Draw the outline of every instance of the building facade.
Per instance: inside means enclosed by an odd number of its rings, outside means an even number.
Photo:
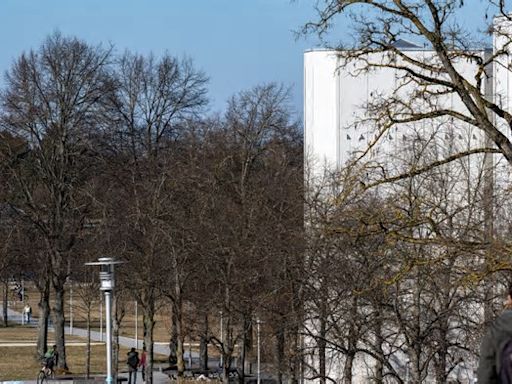
[[[419,113],[447,108],[463,115],[469,114],[458,95],[453,93],[435,92],[435,86],[424,93],[419,84],[411,81],[404,68],[409,64],[399,57],[390,58],[387,53],[373,54],[363,60],[346,60],[346,52],[330,50],[312,50],[304,53],[304,116],[305,156],[310,173],[320,175],[325,169],[338,170],[356,163],[378,163],[383,170],[381,176],[385,178],[405,172],[410,168],[411,154],[417,141],[428,141],[434,155],[428,162],[438,161],[457,153],[493,146],[479,128],[447,115],[396,123],[389,126],[385,124],[387,116],[379,115],[388,108],[388,115],[401,116],[401,108]],[[492,200],[499,188],[507,188],[511,181],[509,165],[501,155],[479,155],[469,157],[461,167],[468,178],[475,180],[492,167],[492,175],[483,182],[493,184],[486,192]],[[509,55],[493,61],[488,67],[481,86],[488,98],[506,110],[512,112],[512,103],[510,96],[512,92],[511,60]],[[325,374],[338,383],[343,379],[344,355],[329,351]],[[434,52],[400,41],[400,47],[407,57],[419,62],[436,63]],[[368,383],[374,363],[369,359],[357,359],[354,371],[354,383]],[[460,365],[452,374],[454,382],[473,383],[476,359]],[[315,354],[315,320],[305,325],[311,337],[306,337],[305,346],[309,354],[308,364],[314,372],[318,364],[318,358]],[[477,86],[476,80],[478,68],[475,62],[462,57],[455,64],[467,81]],[[499,50],[507,47],[508,40],[496,33],[492,49],[471,51],[471,55],[485,60]],[[398,370],[402,370],[405,378],[408,374],[408,364],[406,355],[398,353],[392,358]],[[456,186],[451,197],[454,201],[463,199]],[[511,135],[510,128],[503,124],[501,131],[510,139]],[[475,308],[475,317],[482,316],[482,308]],[[498,29],[508,27],[498,20],[495,25]],[[367,67],[368,62],[372,63],[371,69]],[[392,59],[396,65],[389,65]]]

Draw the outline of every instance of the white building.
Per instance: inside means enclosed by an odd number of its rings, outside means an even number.
[[[369,71],[359,71],[363,64],[355,62],[344,64],[339,52],[331,50],[312,50],[304,53],[304,92],[305,154],[313,169],[313,173],[322,171],[325,167],[339,169],[358,157],[362,161],[382,161],[391,175],[399,172],[407,161],[404,151],[416,134],[428,136],[435,132],[437,137],[441,137],[444,145],[440,152],[441,158],[457,151],[479,148],[489,145],[482,131],[471,125],[445,117],[441,117],[408,124],[398,124],[382,132],[372,112],[368,112],[368,105],[391,98],[398,88],[399,98],[406,99],[415,92],[414,85],[403,83],[403,70],[385,68]],[[502,58],[491,66],[492,75],[487,77],[483,85],[485,93],[499,105],[512,113],[512,76],[510,72],[511,56]],[[458,96],[452,94],[433,97],[433,103],[464,113],[468,112]],[[434,56],[432,52],[413,45],[404,44],[403,48],[408,56],[422,61]],[[328,375],[336,380],[342,377],[342,357],[331,356],[327,367]],[[469,82],[475,83],[476,65],[469,61],[462,60],[457,64],[459,70]],[[371,363],[359,361],[355,382],[367,383],[365,372]],[[510,173],[508,164],[504,164],[496,178],[497,182],[508,182]],[[474,156],[471,161],[475,169],[482,170],[484,156]],[[385,62],[390,58],[383,54],[371,56],[374,63]],[[502,38],[496,37],[494,43],[494,51],[505,43]],[[472,52],[484,58],[492,52],[481,50]],[[501,156],[496,155],[491,161],[505,163]],[[509,127],[503,126],[502,132],[511,137]],[[428,108],[415,100],[414,108]],[[379,145],[371,146],[380,133]],[[310,340],[305,342],[314,350],[314,341]],[[468,383],[471,379],[472,372],[466,372]],[[315,364],[314,358],[310,363]]]
[[[330,50],[315,50],[304,53],[304,100],[305,146],[306,154],[316,160],[318,164],[342,167],[356,152],[364,150],[375,137],[377,127],[367,120],[372,118],[365,108],[366,104],[391,96],[396,89],[400,88],[400,97],[406,98],[408,92],[414,92],[414,87],[410,85],[400,87],[403,74],[401,70],[387,68],[366,72],[358,73],[358,63],[342,66],[339,52]],[[401,140],[407,140],[407,128],[396,125],[380,139],[379,151],[383,152],[403,147]],[[447,103],[450,108],[465,111],[465,108],[458,97],[451,95],[438,98],[437,103]],[[476,66],[469,62],[462,62],[459,68],[469,81],[474,81]],[[429,50],[408,48],[407,55],[421,61],[433,55]],[[476,129],[472,129],[473,133],[477,136],[475,144],[480,144],[484,136]],[[374,55],[374,62],[385,62],[386,58]],[[433,119],[433,125],[438,126],[444,119]],[[491,87],[500,85],[487,82],[484,86]],[[476,53],[483,57],[485,53],[483,50]],[[505,75],[500,71],[499,76]],[[429,125],[425,122],[420,123],[424,125]]]

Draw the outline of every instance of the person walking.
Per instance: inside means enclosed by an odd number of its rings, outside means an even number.
[[[32,309],[30,305],[28,304],[26,304],[23,310],[23,311],[25,318],[27,324],[30,324],[31,322]]]
[[[133,375],[133,384],[136,384],[137,374],[137,370],[139,363],[139,359],[138,352],[132,347],[130,351],[127,354],[127,363],[129,372],[128,383],[128,384],[132,384],[132,373]]]
[[[512,383],[512,284],[508,287],[507,298],[504,304],[504,310],[500,316],[495,319],[489,327],[481,342],[479,364],[477,372],[478,384],[503,384]]]
[[[143,383],[144,384],[145,384],[145,372],[147,361],[147,357],[146,348],[144,345],[143,347],[140,358],[139,367],[141,368],[141,372]]]

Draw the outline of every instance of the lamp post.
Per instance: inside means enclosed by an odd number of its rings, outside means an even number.
[[[102,343],[104,338],[103,335],[103,301],[100,300],[100,340]]]
[[[108,257],[102,257],[104,258],[99,258],[97,262],[86,263],[86,265],[100,265],[100,289],[104,294],[105,299],[106,337],[107,376],[106,379],[106,384],[112,384],[114,380],[112,368],[112,333],[111,335],[112,325],[111,300],[115,284],[114,277],[114,265],[122,263],[121,261],[116,261],[112,258]]]

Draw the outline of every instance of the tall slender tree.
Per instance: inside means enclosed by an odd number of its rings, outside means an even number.
[[[65,323],[64,305],[65,284],[72,264],[72,251],[84,221],[89,204],[81,189],[93,168],[94,138],[101,123],[99,117],[113,87],[108,71],[111,50],[90,45],[78,39],[65,37],[56,32],[47,38],[38,49],[24,53],[16,60],[6,75],[6,86],[1,95],[2,114],[1,123],[3,129],[27,142],[29,151],[26,157],[19,160],[20,166],[10,168],[10,180],[20,192],[17,198],[11,202],[23,218],[30,221],[40,234],[45,246],[43,263],[49,266],[50,279],[55,295],[52,313],[59,359],[58,368],[67,368],[64,327]]]

